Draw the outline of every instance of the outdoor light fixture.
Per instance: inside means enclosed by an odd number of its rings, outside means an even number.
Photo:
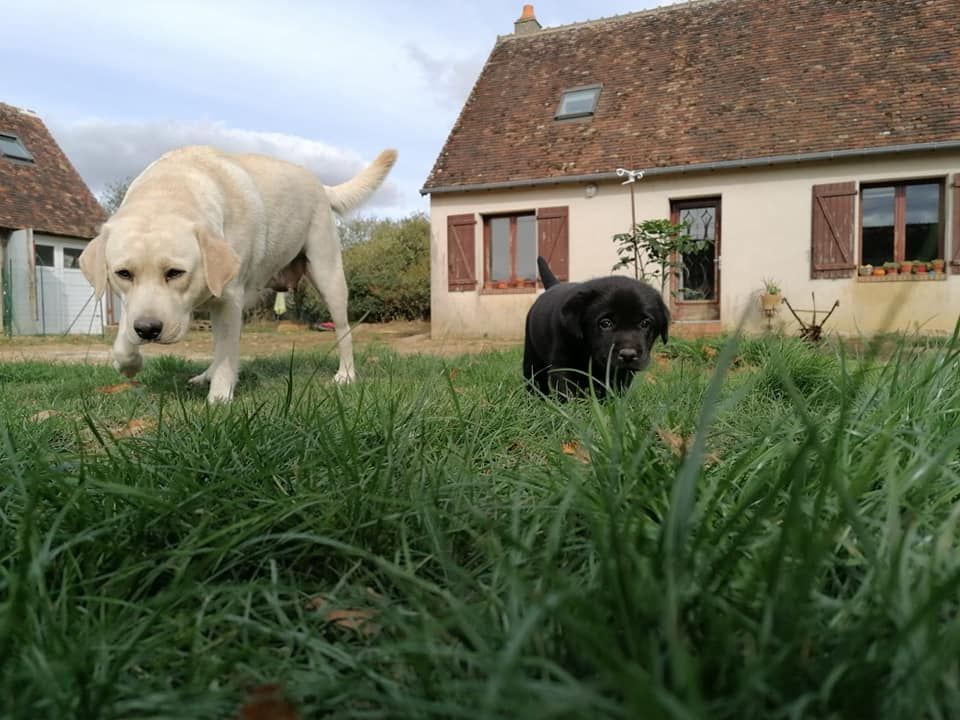
[[[585,194],[587,198],[593,198],[597,193],[598,189],[597,185],[593,183],[588,183],[585,188]]]
[[[644,170],[630,170],[623,168],[618,168],[616,171],[617,176],[623,177],[625,176],[628,178],[622,184],[627,184],[631,183],[644,178]]]

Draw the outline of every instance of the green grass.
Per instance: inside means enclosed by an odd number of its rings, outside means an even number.
[[[960,553],[957,524],[960,517],[960,342],[899,346],[879,358],[774,338],[743,340],[738,347],[717,341],[674,342],[622,400],[558,404],[530,396],[521,387],[519,350],[451,359],[403,358],[376,346],[359,355],[361,382],[333,388],[334,357],[304,355],[247,362],[234,405],[210,409],[185,380],[202,366],[167,358],[148,362],[137,388],[111,395],[95,391],[120,379],[107,368],[32,363],[0,365],[0,712],[2,718],[234,718],[249,687],[280,682],[304,718],[960,718]],[[330,609],[369,611],[373,619],[359,630],[330,622]],[[142,436],[112,438],[130,420],[149,421]],[[670,446],[670,437],[688,439],[685,458]]]

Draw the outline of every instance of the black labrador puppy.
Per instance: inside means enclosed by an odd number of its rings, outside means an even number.
[[[667,343],[670,313],[659,292],[644,282],[621,276],[602,277],[579,283],[557,281],[544,258],[538,257],[537,261],[541,279],[546,290],[533,304],[526,317],[523,371],[531,390],[537,389],[545,395],[555,389],[562,399],[585,393],[591,384],[597,397],[604,397],[607,384],[618,393],[630,386],[634,373],[644,370],[650,362],[651,350],[658,336]]]

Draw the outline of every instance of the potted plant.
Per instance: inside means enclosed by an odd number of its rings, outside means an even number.
[[[873,272],[874,268],[873,268],[872,264],[867,264],[859,266],[859,276],[871,276]]]
[[[761,306],[764,311],[773,311],[782,301],[780,288],[775,281],[764,279],[764,293],[761,298]]]
[[[927,269],[926,262],[918,261],[914,260],[913,270],[915,274],[922,274],[926,273]]]
[[[881,277],[885,275],[886,273],[885,269],[882,267],[876,267],[873,271],[873,276],[877,277]]]
[[[885,270],[885,274],[890,275],[897,275],[900,267],[899,263],[891,261],[883,263],[883,269]]]
[[[937,273],[943,273],[945,269],[945,260],[941,258],[936,258],[931,263],[932,269]]]
[[[908,275],[913,271],[913,267],[914,261],[910,260],[904,260],[900,265],[900,273]]]

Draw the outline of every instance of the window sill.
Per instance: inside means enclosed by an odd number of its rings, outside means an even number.
[[[536,292],[537,287],[533,286],[526,286],[522,287],[508,287],[504,288],[492,287],[484,287],[480,290],[480,294],[485,295],[496,295],[519,294],[531,294]]]
[[[914,282],[937,281],[943,281],[948,278],[948,274],[944,272],[939,273],[903,274],[876,276],[864,276],[858,275],[857,280],[864,283],[889,282]]]

